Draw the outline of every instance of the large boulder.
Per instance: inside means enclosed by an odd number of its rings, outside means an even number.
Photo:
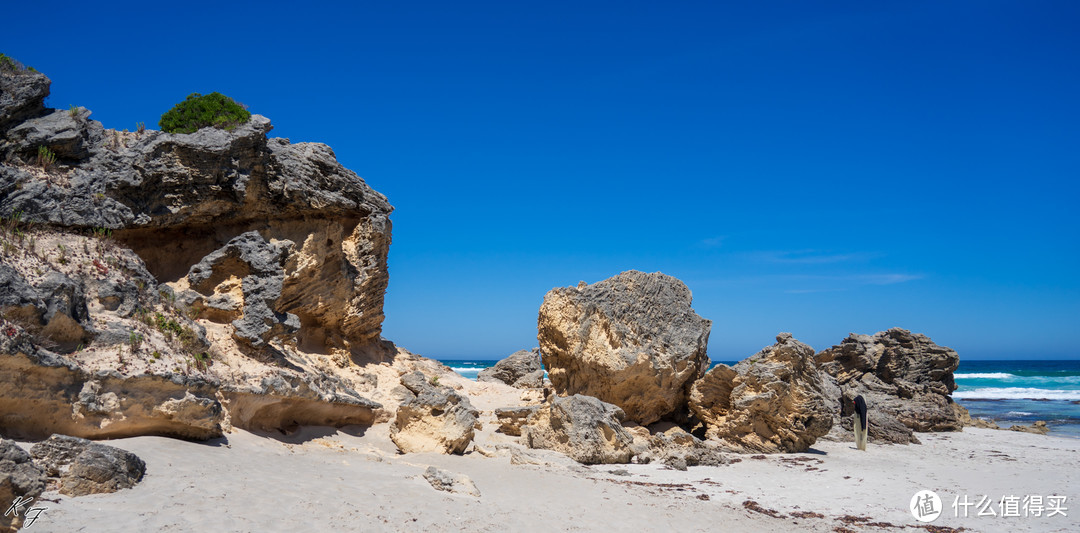
[[[28,510],[35,507],[34,501],[46,488],[47,477],[44,469],[33,462],[31,456],[13,441],[0,439],[0,504],[6,510],[17,501],[27,503],[19,507],[15,513],[5,513],[0,518],[0,533],[15,532],[22,526]]]
[[[888,442],[910,442],[910,438],[896,431],[876,431],[874,426],[895,427],[897,422],[915,431],[958,431],[964,426],[950,395],[957,388],[952,374],[960,362],[955,350],[935,344],[926,336],[898,328],[894,328],[871,335],[851,334],[839,344],[817,354],[816,359],[823,370],[834,377],[844,396],[849,399],[861,394],[867,402],[871,427],[870,438],[878,435]]]
[[[477,380],[483,382],[499,382],[518,388],[538,388],[543,386],[544,373],[539,348],[535,348],[531,350],[521,350],[496,363],[493,367],[485,368],[479,372]]]
[[[140,481],[145,473],[145,463],[133,453],[111,446],[95,443],[88,440],[64,435],[53,435],[48,439],[34,445],[29,452],[35,461],[43,466],[50,477],[58,477],[60,482],[59,492],[73,497],[101,493],[109,493],[126,488],[131,488]]]
[[[678,417],[684,414],[690,384],[704,374],[710,362],[706,350],[712,322],[699,316],[691,308],[691,292],[681,281],[669,275],[628,271],[595,284],[553,289],[546,294],[538,317],[538,338],[543,361],[554,389],[561,395],[588,395],[619,406],[630,420],[645,425],[667,417]]]
[[[471,404],[467,397],[460,394],[449,387],[434,385],[419,371],[402,376],[401,383],[411,398],[401,403],[390,429],[390,437],[402,453],[435,452],[447,454],[462,454],[472,441],[479,413]]]
[[[782,333],[776,337],[777,342],[732,367],[719,364],[693,385],[690,402],[694,414],[708,426],[707,436],[723,441],[732,450],[757,453],[804,452],[820,437],[828,433],[832,426],[834,401],[826,397],[824,378],[814,359],[814,349],[796,340],[788,333]]]
[[[526,444],[532,448],[554,450],[565,454],[578,462],[586,464],[601,464],[628,463],[633,454],[633,437],[621,426],[626,414],[618,407],[589,396],[575,395],[567,397],[556,397],[531,416],[524,430]]]

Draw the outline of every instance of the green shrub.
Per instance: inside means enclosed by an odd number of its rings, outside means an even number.
[[[158,124],[162,131],[170,133],[192,133],[202,128],[213,126],[231,130],[235,127],[244,123],[250,118],[251,113],[230,98],[216,92],[205,95],[193,93],[162,116]]]
[[[27,71],[32,72],[37,72],[34,68],[25,66],[20,62],[11,57],[6,55],[7,54],[0,53],[0,71],[19,72]]]
[[[57,160],[55,153],[45,146],[39,146],[37,156],[37,164],[44,170],[50,170],[55,164]]]

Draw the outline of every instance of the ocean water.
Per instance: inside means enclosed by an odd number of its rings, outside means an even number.
[[[952,396],[961,405],[968,409],[973,417],[993,420],[1004,428],[1018,423],[1028,425],[1037,420],[1045,420],[1052,435],[1080,438],[1080,360],[1044,361],[984,361],[963,359],[954,375],[958,388]]]
[[[1051,435],[1080,438],[1080,360],[1042,361],[1002,360],[962,360],[954,375],[958,388],[953,394],[953,398],[976,418],[991,419],[1004,428],[1018,423],[1027,425],[1039,420],[1046,420]],[[442,360],[449,368],[470,379],[476,379],[480,370],[494,365],[498,360],[486,359]],[[723,361],[724,364],[733,365],[735,361]],[[710,368],[720,362],[714,361]]]

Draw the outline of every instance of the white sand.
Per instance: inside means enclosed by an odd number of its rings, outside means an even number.
[[[28,531],[652,531],[833,531],[842,526],[855,531],[892,531],[900,528],[846,524],[838,519],[847,514],[901,526],[918,524],[906,508],[916,490],[929,489],[938,492],[947,509],[933,524],[979,531],[1080,531],[1080,507],[1076,500],[1080,441],[1005,431],[970,429],[958,434],[920,434],[923,445],[870,447],[861,453],[849,443],[819,442],[813,453],[770,456],[762,460],[741,455],[742,462],[722,467],[691,467],[686,473],[654,465],[606,465],[583,467],[512,465],[508,457],[446,456],[431,454],[398,455],[388,436],[386,423],[366,429],[307,428],[292,437],[272,438],[238,430],[209,445],[148,436],[107,442],[138,454],[148,464],[146,477],[137,487],[112,494],[71,498],[49,491],[43,497],[55,500]],[[1066,494],[1067,517],[975,517],[952,517],[952,498],[966,494],[972,499],[988,494],[996,503],[1003,496]],[[470,476],[483,495],[479,498],[436,491],[419,475],[430,465]],[[510,442],[513,438],[491,433],[491,423],[478,439],[488,450],[498,441]],[[743,508],[746,499],[785,515],[778,519]],[[816,511],[826,518],[792,518],[789,512]],[[608,473],[620,469],[630,471],[629,477]]]

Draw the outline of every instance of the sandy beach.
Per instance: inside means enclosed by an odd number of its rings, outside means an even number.
[[[478,434],[477,445],[493,458],[472,450],[464,455],[398,454],[384,423],[368,428],[304,428],[293,436],[264,435],[238,430],[207,444],[157,437],[138,437],[107,442],[141,456],[148,465],[145,479],[133,489],[69,499],[51,490],[42,496],[48,509],[27,531],[559,531],[915,531],[920,525],[906,508],[915,492],[929,488],[941,497],[945,510],[931,525],[978,531],[1075,531],[1080,529],[1080,513],[1066,509],[1067,516],[978,517],[973,506],[967,518],[953,516],[952,500],[965,495],[977,502],[984,494],[994,501],[990,509],[1000,514],[999,500],[1004,496],[1066,495],[1065,508],[1072,506],[1080,463],[1080,441],[1031,434],[969,428],[960,433],[922,434],[923,445],[872,446],[865,452],[856,451],[851,443],[820,441],[809,453],[732,456],[742,460],[729,465],[675,470],[659,465],[578,465],[556,454],[533,450],[534,457],[547,457],[547,464],[513,464],[511,457],[493,452],[499,444],[513,446],[514,438],[493,432],[493,423]],[[421,475],[430,466],[469,476],[482,494],[478,497],[436,491]]]

